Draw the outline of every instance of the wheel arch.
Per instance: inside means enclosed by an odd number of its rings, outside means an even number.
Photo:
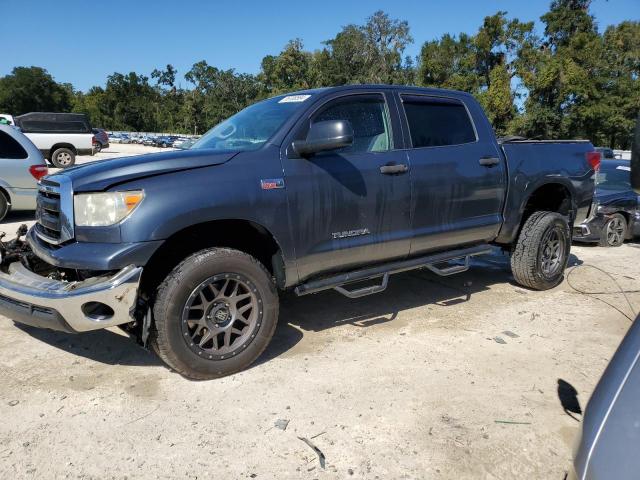
[[[565,215],[570,215],[575,209],[575,202],[571,187],[565,183],[560,181],[548,181],[537,186],[525,199],[521,207],[521,214],[522,216],[521,225],[525,222],[527,217],[535,211],[551,211]]]
[[[219,247],[233,248],[251,255],[260,261],[275,278],[277,286],[283,289],[287,283],[284,254],[280,244],[274,235],[265,227],[253,221],[244,219],[220,219],[195,224],[184,228],[172,234],[154,253],[145,266],[141,282],[141,292],[150,296],[170,271],[189,255],[206,248]]]
[[[1,196],[2,194],[8,203],[10,207],[12,203],[12,201],[11,195],[9,189],[9,188],[4,185],[0,182],[0,194]]]
[[[573,222],[577,207],[575,191],[571,183],[560,178],[545,178],[538,183],[527,187],[516,206],[507,204],[504,217],[505,222],[496,241],[498,245],[510,245],[517,240],[522,228],[530,216],[537,211],[549,211],[556,212],[569,217],[570,227]],[[515,210],[510,213],[509,209]]]
[[[49,150],[51,155],[53,155],[57,149],[64,148],[66,148],[70,150],[75,154],[73,155],[77,155],[77,151],[76,147],[72,144],[63,142],[61,142],[54,144]]]

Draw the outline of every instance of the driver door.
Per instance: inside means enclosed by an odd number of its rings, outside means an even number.
[[[305,138],[311,123],[329,120],[347,120],[355,131],[353,145],[339,150],[319,153],[309,158],[299,158],[288,149],[289,155],[283,158],[283,162],[293,240],[295,247],[300,282],[317,274],[351,269],[361,265],[401,258],[408,255],[410,247],[410,177],[407,171],[402,174],[387,174],[383,166],[408,163],[405,151],[395,149],[401,142],[397,119],[392,118],[388,102],[394,100],[383,93],[363,93],[337,96],[327,101],[303,119],[294,135],[294,139]]]

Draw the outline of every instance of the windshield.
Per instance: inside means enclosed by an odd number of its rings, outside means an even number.
[[[625,191],[631,189],[630,182],[630,166],[615,164],[611,165],[603,162],[596,177],[596,184],[598,189],[605,190]]]
[[[250,106],[229,118],[208,131],[202,138],[193,145],[190,149],[211,149],[227,151],[239,151],[256,150],[267,142],[293,113],[298,110],[304,101],[308,99],[311,95],[290,95],[282,97],[275,97]]]

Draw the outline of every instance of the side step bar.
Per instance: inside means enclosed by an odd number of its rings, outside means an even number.
[[[350,298],[356,298],[384,291],[388,284],[389,275],[406,271],[422,268],[426,268],[439,275],[444,276],[456,274],[468,270],[470,257],[491,253],[493,249],[488,245],[481,245],[443,252],[421,257],[398,261],[345,273],[308,282],[295,288],[295,293],[299,296],[315,293],[329,289],[333,289]],[[368,280],[382,277],[381,284],[354,290],[349,290],[343,287],[346,284]],[[458,259],[465,259],[464,265],[457,265],[439,269],[436,265]]]

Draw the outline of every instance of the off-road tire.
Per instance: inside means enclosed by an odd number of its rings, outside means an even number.
[[[4,220],[4,219],[8,213],[10,208],[9,206],[9,202],[5,195],[1,190],[0,192],[0,222]]]
[[[511,255],[511,266],[516,282],[523,286],[537,290],[549,290],[562,282],[569,257],[571,244],[571,233],[566,217],[558,213],[545,211],[539,211],[533,213],[526,221],[522,228],[517,241]],[[551,230],[557,231],[559,242],[563,244],[562,258],[559,260],[558,269],[550,275],[543,272],[542,259],[545,238]]]
[[[161,359],[171,368],[185,377],[196,380],[204,380],[222,377],[241,371],[253,363],[262,353],[270,342],[277,324],[279,307],[278,292],[271,275],[261,263],[250,255],[236,250],[224,248],[211,248],[193,254],[178,265],[166,278],[158,288],[153,308],[154,322],[150,337],[150,344]],[[221,274],[238,274],[249,280],[254,287],[256,294],[261,300],[261,315],[255,335],[241,351],[227,358],[211,360],[195,353],[189,345],[182,328],[183,314],[189,298],[199,285],[211,278]]]
[[[75,163],[76,157],[73,151],[67,148],[57,148],[51,156],[51,163],[57,168],[68,168],[72,167]],[[68,155],[69,160],[67,164],[67,162],[62,162],[60,158],[58,158],[62,155]]]
[[[600,238],[599,245],[603,247],[617,247],[622,246],[627,235],[627,228],[628,228],[626,220],[624,216],[620,214],[614,214],[609,218],[605,224],[602,229]],[[620,228],[622,228],[622,232],[620,233],[618,238],[614,240],[609,237],[609,228],[614,226],[614,224],[620,225]]]

